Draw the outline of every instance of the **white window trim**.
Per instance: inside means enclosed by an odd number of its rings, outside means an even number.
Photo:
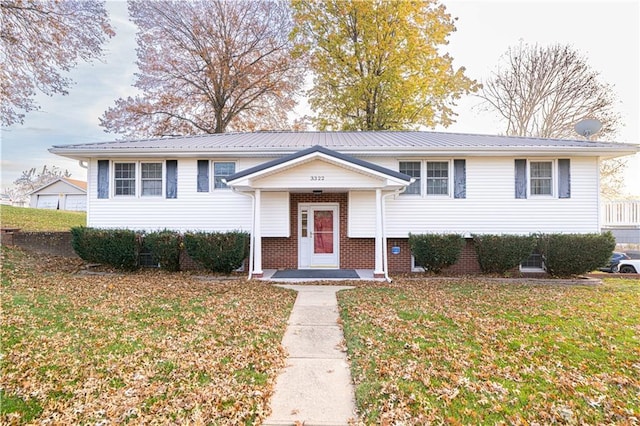
[[[166,160],[160,160],[148,159],[140,160],[120,159],[111,161],[110,170],[111,175],[109,193],[110,198],[125,199],[156,199],[165,198],[166,186]],[[158,163],[162,164],[162,174],[161,179],[162,187],[160,195],[142,195],[142,163]],[[135,195],[116,195],[116,191],[115,184],[116,180],[115,175],[115,168],[116,164],[129,164],[131,163],[135,164]]]
[[[527,192],[531,198],[543,198],[552,199],[558,197],[557,164],[557,159],[541,158],[531,158],[527,160]],[[531,187],[532,183],[531,170],[531,162],[544,162],[551,163],[551,194],[533,194]]]

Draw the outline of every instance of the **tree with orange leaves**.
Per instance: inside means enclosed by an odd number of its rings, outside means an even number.
[[[104,1],[89,0],[85,1],[71,0],[60,1],[48,0],[0,0],[0,38],[1,42],[0,57],[0,82],[1,122],[4,127],[17,123],[22,124],[26,113],[40,108],[33,98],[38,91],[50,96],[57,94],[67,95],[72,79],[64,75],[77,65],[79,60],[88,61],[101,58],[103,53],[102,46],[104,42],[115,34],[110,24]]]
[[[121,133],[128,137],[144,137],[185,134],[221,133],[227,131],[248,131],[286,127],[287,114],[295,105],[294,98],[303,81],[302,57],[295,55],[295,43],[289,38],[292,22],[288,5],[285,1],[167,1],[129,1],[130,15],[140,30],[137,35],[139,72],[134,86],[141,91],[140,95],[116,100],[115,106],[107,110],[101,118],[101,124],[109,132]]]

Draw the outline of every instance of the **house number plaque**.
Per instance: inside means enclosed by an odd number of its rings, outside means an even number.
[[[325,180],[325,176],[313,175],[311,177],[310,175],[310,180],[313,181],[323,181]]]

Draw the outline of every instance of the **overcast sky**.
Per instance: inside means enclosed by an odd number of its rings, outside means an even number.
[[[454,59],[456,66],[465,66],[469,77],[480,80],[487,78],[509,46],[517,45],[520,40],[532,44],[569,44],[585,55],[590,66],[601,74],[602,81],[613,85],[619,101],[618,108],[624,124],[616,137],[617,142],[640,143],[640,4],[639,0],[582,2],[576,1],[511,0],[507,1],[475,1],[443,0],[448,10],[456,19],[457,31],[450,36],[450,44],[444,48]],[[28,114],[23,125],[16,125],[2,129],[1,189],[10,186],[23,170],[44,165],[56,165],[71,172],[73,178],[86,180],[86,171],[78,166],[77,162],[50,154],[47,150],[53,145],[116,140],[118,135],[105,133],[99,125],[98,118],[117,98],[135,94],[132,85],[137,68],[135,64],[135,26],[128,21],[126,1],[106,1],[117,34],[106,46],[107,55],[102,63],[82,64],[70,74],[76,82],[68,96],[37,96],[42,109]],[[456,110],[459,115],[456,123],[441,131],[466,133],[497,134],[505,129],[495,117],[480,113],[474,106],[478,104],[478,98],[468,97],[460,101]],[[626,177],[626,191],[640,197],[640,154],[630,159]],[[304,101],[297,111],[304,111]]]

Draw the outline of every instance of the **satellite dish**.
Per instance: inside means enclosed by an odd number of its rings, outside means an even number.
[[[598,132],[602,128],[602,124],[599,120],[593,119],[586,119],[577,123],[574,128],[576,132],[587,139],[592,135]]]

